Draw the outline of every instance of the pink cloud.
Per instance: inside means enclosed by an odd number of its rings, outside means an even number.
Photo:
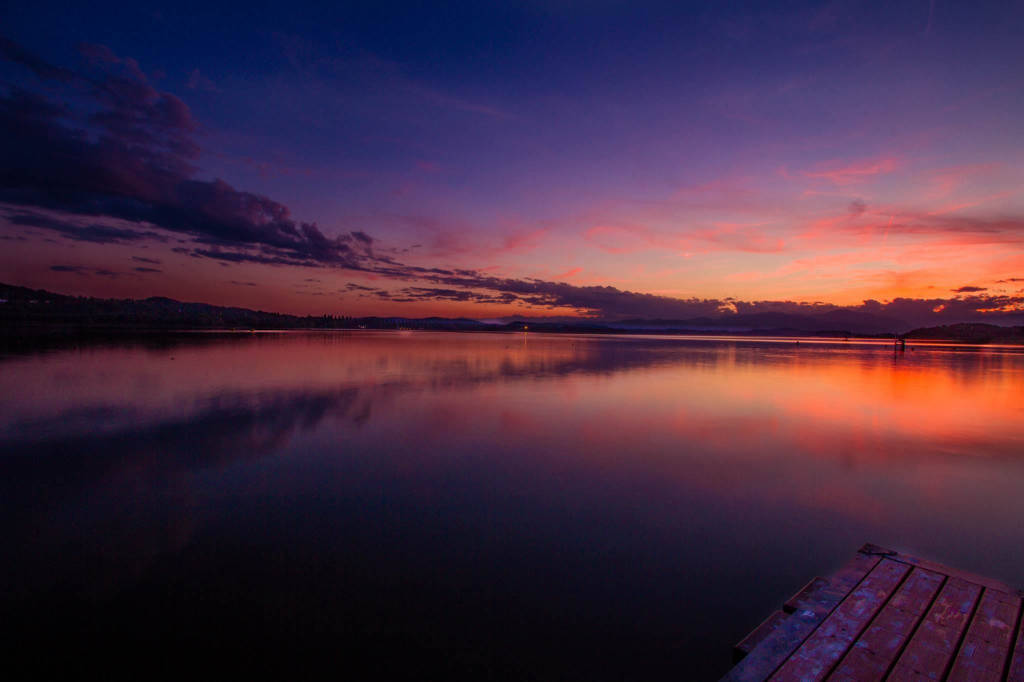
[[[947,197],[969,180],[980,175],[988,175],[1001,168],[1001,164],[989,163],[982,164],[968,164],[948,167],[934,170],[928,176],[927,182],[931,190],[930,195],[935,198]]]
[[[603,224],[595,225],[584,231],[584,238],[595,247],[607,253],[619,255],[654,249],[684,254],[688,257],[694,252],[727,251],[754,253],[771,253],[783,251],[786,247],[784,239],[752,225],[724,222],[716,222],[710,227],[686,229],[671,233],[659,232],[643,225],[629,224],[625,225]]]
[[[563,273],[555,275],[554,279],[558,280],[562,280],[574,278],[582,272],[582,267],[575,267]]]
[[[529,251],[538,247],[543,240],[548,234],[549,230],[541,228],[532,230],[519,230],[508,235],[503,241],[502,245],[494,250],[498,253],[518,251]]]
[[[697,230],[691,233],[693,239],[707,242],[725,250],[755,253],[776,253],[785,250],[786,246],[785,241],[780,237],[772,235],[756,226],[718,222],[713,227]]]
[[[641,226],[595,225],[584,231],[584,238],[595,247],[607,253],[614,254],[627,254],[651,247],[656,241],[654,236],[648,228]]]
[[[550,234],[550,229],[546,227],[536,227],[527,223],[511,220],[495,220],[489,225],[492,229],[484,233],[475,222],[455,217],[443,219],[422,215],[392,215],[385,218],[415,231],[413,238],[422,243],[424,256],[433,259],[475,259],[474,268],[479,269],[478,263],[489,262],[508,256],[530,253],[541,247]]]
[[[947,204],[929,212],[925,215],[933,216],[956,212],[967,208],[971,208],[997,199],[1006,198],[1015,192],[1005,191],[981,197],[963,200],[959,202]]]
[[[879,175],[890,174],[902,165],[902,160],[895,158],[878,159],[849,163],[834,161],[821,164],[812,171],[805,171],[804,175],[811,178],[827,180],[837,185],[843,186],[860,183]]]

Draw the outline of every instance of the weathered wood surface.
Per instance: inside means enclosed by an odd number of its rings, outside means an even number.
[[[833,576],[813,579],[738,645],[734,652],[742,658],[721,682],[829,680],[847,682],[886,680],[1006,682],[1024,682],[1024,635],[1021,631],[1023,593],[998,581],[871,545],[865,545],[851,562]]]
[[[1001,679],[1011,649],[1013,632],[1020,609],[1020,600],[998,591],[986,588],[949,676],[949,680]]]
[[[959,578],[949,578],[935,602],[896,664],[891,677],[898,680],[913,679],[923,676],[932,679],[943,679],[955,654],[961,638],[982,590],[980,586],[968,583]]]
[[[828,582],[828,578],[816,577],[809,582],[798,592],[783,604],[783,611],[788,614],[794,613],[801,602],[813,597],[818,591],[827,587]]]
[[[961,578],[968,582],[999,591],[1014,594],[1019,594],[1019,587],[1011,586],[995,579],[944,565],[932,561],[893,551],[868,543],[861,548],[859,552],[888,555],[894,560],[935,571],[947,576]]]
[[[915,567],[897,592],[870,626],[849,650],[837,668],[828,679],[832,681],[853,682],[884,680],[911,635],[917,628],[945,580],[943,575]]]
[[[1016,643],[1008,670],[1007,680],[1024,680],[1024,626],[1022,626],[1022,614],[1018,614]]]
[[[769,636],[758,645],[723,678],[723,682],[754,682],[764,680],[777,668],[785,662],[801,644],[833,610],[842,600],[881,560],[878,556],[859,554],[825,584],[802,598],[796,605],[796,610]]]
[[[764,621],[735,646],[734,651],[734,661],[737,662],[743,658],[759,644],[776,630],[789,615],[785,612],[780,610],[775,612]]]
[[[899,586],[910,569],[908,565],[883,559],[859,585],[851,592],[771,678],[774,682],[808,682],[822,680],[845,653]]]

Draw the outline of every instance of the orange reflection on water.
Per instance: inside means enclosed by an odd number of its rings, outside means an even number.
[[[828,455],[828,443],[819,441],[823,430],[858,443],[859,456],[894,456],[900,454],[875,448],[879,439],[925,439],[968,455],[973,444],[994,439],[1020,441],[1024,410],[1024,359],[1019,353],[925,348],[899,353],[881,345],[772,343],[687,341],[656,338],[605,339],[598,337],[568,336],[365,332],[361,333],[233,335],[226,339],[194,334],[170,346],[95,348],[8,360],[0,377],[0,405],[6,426],[107,407],[112,419],[187,415],[203,411],[225,393],[251,395],[381,386],[436,393],[471,390],[484,395],[476,410],[526,392],[533,421],[572,419],[573,413],[586,414],[594,431],[611,422],[625,434],[667,428],[694,439],[741,440],[759,434],[792,439],[809,450]],[[507,415],[504,430],[526,427]]]
[[[232,492],[231,504],[355,500],[360,512],[404,501],[428,518],[439,514],[453,497],[480,495],[481,500],[461,510],[486,528],[493,514],[531,538],[546,526],[517,526],[535,513],[556,526],[567,519],[601,518],[632,536],[631,523],[669,543],[680,537],[712,547],[732,546],[742,562],[760,555],[764,546],[834,545],[844,556],[859,542],[900,546],[1007,579],[1024,571],[1016,550],[1024,504],[1024,355],[1012,349],[917,347],[901,353],[882,343],[511,334],[347,333],[196,334],[4,357],[0,366],[0,433],[12,482],[20,475],[61,480],[60,492],[34,508],[36,527],[75,536],[81,529],[60,525],[80,500],[97,519],[131,517],[134,507],[157,506],[174,530],[167,544],[176,551],[224,514],[218,497]],[[99,522],[97,534],[129,556],[146,553],[132,542],[157,542],[130,529],[117,537]]]

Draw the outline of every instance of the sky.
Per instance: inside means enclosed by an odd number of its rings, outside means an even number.
[[[302,314],[500,317],[683,318],[753,312],[846,310],[897,315],[919,322],[998,319],[1024,308],[1024,2],[709,2],[557,2],[351,3],[4,3],[0,20],[0,282],[81,295],[144,298],[152,295]]]

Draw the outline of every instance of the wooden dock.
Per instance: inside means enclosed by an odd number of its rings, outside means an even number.
[[[999,582],[868,544],[844,567],[829,578],[815,578],[734,648],[738,664],[721,680],[727,682],[836,680],[844,682],[878,680],[1024,682],[1024,635],[1021,631],[1022,592]]]

